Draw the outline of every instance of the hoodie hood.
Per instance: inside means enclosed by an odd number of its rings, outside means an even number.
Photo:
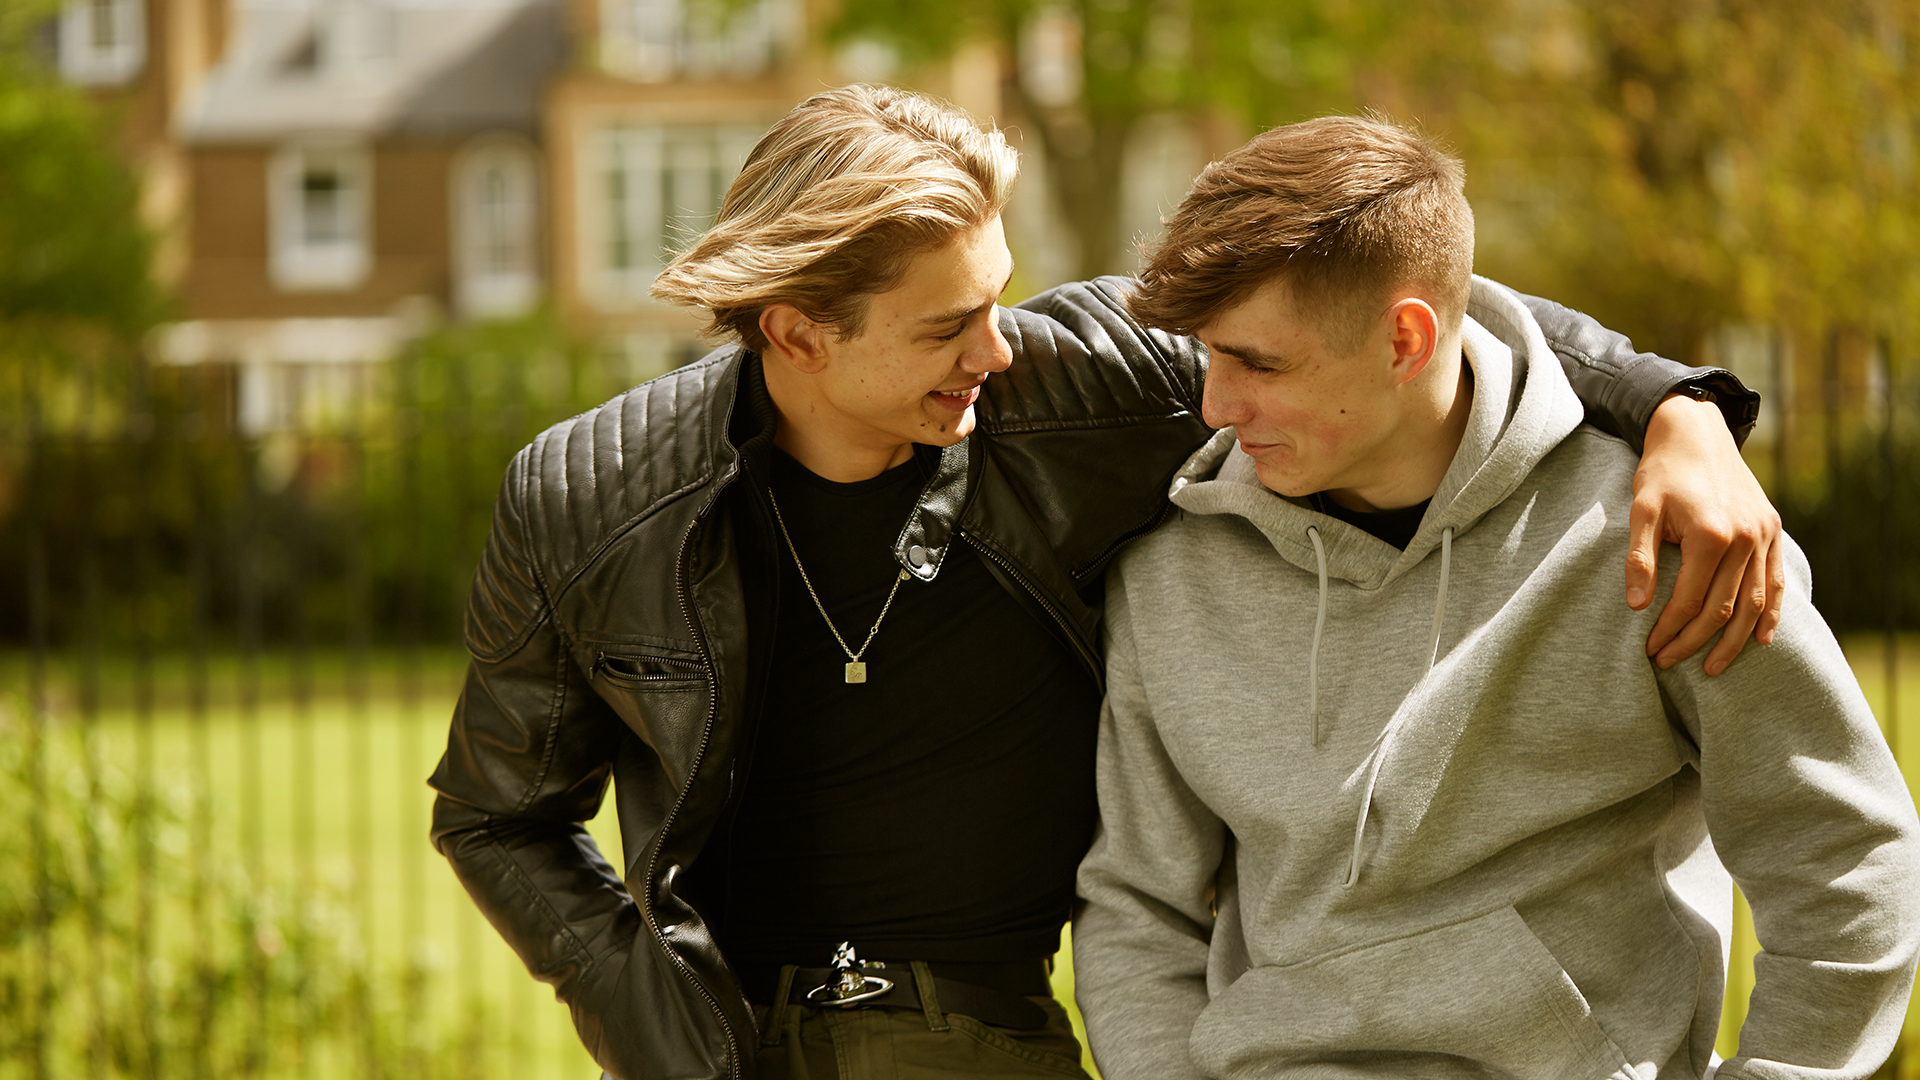
[[[1381,589],[1411,571],[1438,548],[1440,562],[1424,668],[1412,692],[1401,702],[1363,762],[1352,842],[1343,885],[1352,888],[1361,873],[1366,825],[1381,772],[1407,719],[1421,710],[1442,639],[1454,542],[1521,485],[1540,461],[1583,421],[1583,409],[1532,315],[1509,289],[1475,276],[1461,335],[1462,352],[1474,375],[1474,395],[1462,440],[1413,538],[1402,551],[1352,525],[1313,510],[1304,500],[1282,497],[1261,485],[1252,458],[1239,449],[1233,430],[1221,430],[1176,474],[1170,498],[1183,510],[1196,515],[1234,515],[1250,521],[1285,560],[1318,577],[1318,601],[1308,658],[1307,745],[1321,745],[1320,662],[1327,626],[1330,578],[1370,591]]]
[[[1474,377],[1474,393],[1464,436],[1415,535],[1402,552],[1349,524],[1313,510],[1304,500],[1288,499],[1261,486],[1253,459],[1240,450],[1232,428],[1221,430],[1186,462],[1173,481],[1169,497],[1182,510],[1195,515],[1229,514],[1243,517],[1260,530],[1284,559],[1309,572],[1322,573],[1322,561],[1307,530],[1312,525],[1323,542],[1325,573],[1364,589],[1377,589],[1397,578],[1442,547],[1448,529],[1458,538],[1515,490],[1545,455],[1582,422],[1584,410],[1532,315],[1512,291],[1476,275],[1461,333],[1462,351]]]

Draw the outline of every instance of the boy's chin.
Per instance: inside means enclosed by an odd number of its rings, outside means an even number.
[[[929,420],[919,431],[914,441],[920,443],[944,448],[957,444],[969,435],[975,427],[974,410],[970,408],[956,418],[952,416]]]
[[[1256,460],[1256,474],[1264,487],[1280,495],[1291,498],[1303,498],[1312,494],[1319,489],[1296,473],[1285,472],[1276,468],[1270,468]]]

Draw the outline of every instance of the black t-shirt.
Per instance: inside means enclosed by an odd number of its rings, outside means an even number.
[[[825,965],[836,943],[849,939],[865,958],[1009,962],[1051,955],[1073,896],[1073,878],[1096,821],[1092,762],[1101,690],[1067,649],[998,583],[972,548],[956,539],[934,581],[906,580],[862,659],[868,666],[864,685],[845,682],[846,654],[829,631],[782,538],[774,537],[781,563],[777,619],[761,713],[738,807],[688,871],[723,952],[735,966]],[[859,651],[899,574],[891,549],[930,472],[924,455],[865,482],[828,482],[776,451],[771,489],[813,588],[850,648]]]
[[[1341,506],[1323,492],[1316,492],[1308,497],[1313,509],[1359,528],[1397,548],[1404,550],[1417,531],[1431,500],[1425,500],[1412,506],[1382,511],[1360,511]]]

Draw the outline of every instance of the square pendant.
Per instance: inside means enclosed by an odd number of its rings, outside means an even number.
[[[845,683],[850,684],[858,684],[867,682],[866,663],[855,661],[845,664]]]

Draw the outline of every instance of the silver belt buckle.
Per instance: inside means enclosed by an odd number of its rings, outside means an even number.
[[[895,984],[886,978],[867,974],[865,969],[868,965],[858,960],[850,942],[842,942],[837,948],[831,965],[838,974],[836,982],[811,989],[805,995],[806,1002],[820,1008],[839,1008],[852,1006],[881,996],[892,990]],[[873,963],[873,968],[884,968],[884,963]]]

